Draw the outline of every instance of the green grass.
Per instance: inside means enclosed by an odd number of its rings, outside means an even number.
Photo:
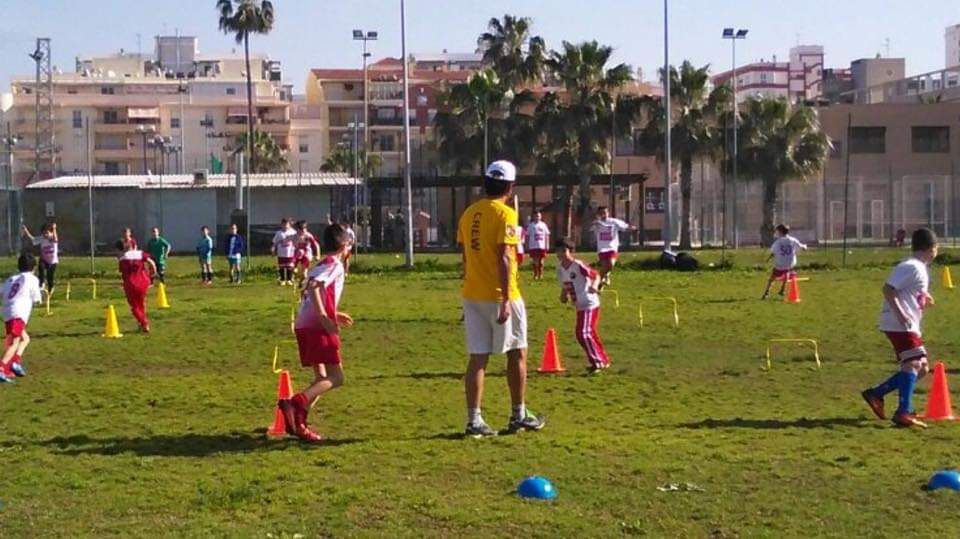
[[[600,327],[614,367],[598,377],[585,377],[583,357],[572,335],[573,311],[557,303],[552,268],[543,283],[522,282],[530,316],[531,371],[537,366],[546,328],[556,327],[568,373],[561,376],[530,375],[528,405],[549,419],[544,432],[476,441],[459,438],[464,421],[461,375],[465,362],[454,255],[433,255],[420,272],[401,272],[393,255],[363,256],[349,281],[342,306],[358,323],[344,333],[346,385],[323,398],[311,419],[331,442],[319,448],[265,438],[278,381],[268,365],[275,343],[298,388],[309,378],[298,366],[289,328],[291,292],[262,278],[239,287],[200,288],[189,276],[194,269],[190,257],[171,261],[170,311],[151,310],[154,333],[138,335],[106,259],[101,261],[101,300],[88,300],[78,280],[69,304],[55,296],[52,317],[37,310],[29,328],[34,340],[25,359],[31,375],[14,386],[0,387],[0,460],[0,536],[176,535],[181,536],[602,536],[625,535],[680,536],[940,535],[956,534],[958,493],[919,489],[934,470],[957,466],[960,425],[938,424],[925,431],[900,430],[872,418],[857,393],[892,372],[892,352],[875,326],[881,283],[901,251],[855,250],[848,260],[851,269],[806,271],[801,305],[757,301],[766,274],[753,269],[765,256],[760,250],[737,251],[733,270],[683,274],[654,271],[618,271],[613,281],[623,304],[616,310],[608,294]],[[958,293],[940,290],[938,267],[933,292],[938,301],[924,324],[932,356],[957,367]],[[505,424],[509,408],[502,358],[494,358],[483,413],[495,427]],[[816,370],[807,351],[789,347],[777,354],[772,371],[761,370],[766,338],[819,338],[824,368]],[[534,473],[552,478],[560,494],[552,504],[523,501],[511,493],[518,481]],[[669,295],[679,298],[681,327],[674,330],[665,304],[644,303],[645,329],[637,326],[638,297]],[[124,339],[102,340],[103,308],[116,303]],[[803,263],[829,269],[840,264],[838,250],[803,255]],[[704,492],[659,492],[657,486],[687,482],[698,484]],[[64,261],[63,274],[89,271],[83,258]],[[656,255],[625,254],[625,264]],[[705,262],[721,260],[719,251],[701,254]],[[927,384],[922,382],[917,404],[922,410]]]

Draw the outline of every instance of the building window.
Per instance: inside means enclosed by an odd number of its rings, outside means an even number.
[[[228,95],[232,96],[236,95],[236,88],[231,88],[226,88],[226,95]]]
[[[180,118],[176,117],[171,117],[170,120],[170,127],[173,129],[179,129],[180,127]]]
[[[378,134],[375,139],[374,150],[379,151],[390,152],[395,151],[395,138],[393,135],[385,134]]]
[[[950,149],[949,132],[949,127],[945,126],[914,126],[912,129],[912,148],[914,153],[948,153]]]
[[[832,147],[829,153],[831,159],[840,159],[843,155],[843,140],[831,140]]]
[[[72,113],[72,128],[78,129],[83,127],[82,112],[79,110],[73,110]]]
[[[105,110],[103,113],[103,124],[115,124],[119,123],[119,116],[117,110]]]
[[[309,146],[307,143],[301,142],[298,146],[298,152],[302,154],[309,153]]]
[[[114,87],[101,87],[101,94],[106,95],[114,95],[115,91]]]
[[[120,167],[118,162],[107,161],[103,163],[103,170],[106,175],[116,175],[120,174]]]
[[[885,127],[852,127],[850,131],[849,150],[851,154],[876,154],[885,153],[885,137],[886,131]]]

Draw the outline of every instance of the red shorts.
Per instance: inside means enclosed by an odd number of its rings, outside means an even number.
[[[785,270],[777,269],[772,269],[772,278],[775,280],[780,280],[787,281],[796,277],[796,272],[791,269],[783,269]]]
[[[294,258],[290,257],[277,257],[277,263],[278,267],[285,268],[294,268]]]
[[[537,260],[542,260],[546,255],[546,250],[542,249],[530,249],[528,252],[532,259]]]
[[[295,331],[297,340],[301,365],[305,367],[309,367],[321,364],[330,364],[337,365],[341,364],[340,347],[340,341],[339,336],[329,334],[321,329],[309,328],[297,328]]]
[[[309,269],[312,260],[304,255],[295,258],[294,263],[295,267],[302,267],[306,269]]]
[[[619,257],[618,251],[605,251],[607,252],[602,252],[598,254],[599,260],[602,261],[616,261]]]
[[[517,264],[520,265],[523,263],[525,254],[523,253],[516,253],[516,256]]]
[[[926,358],[927,354],[922,339],[918,334],[911,332],[899,332],[885,331],[884,333],[890,341],[895,351],[896,357],[899,362],[916,360]]]
[[[25,330],[26,324],[21,318],[15,318],[5,321],[6,338],[9,341],[14,338],[20,338]]]

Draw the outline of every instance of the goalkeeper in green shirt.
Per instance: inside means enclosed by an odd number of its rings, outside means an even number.
[[[160,282],[165,282],[164,278],[166,259],[171,250],[171,245],[166,239],[161,236],[159,228],[153,226],[152,231],[152,237],[148,242],[146,247],[148,252],[154,261],[157,269],[157,276]]]

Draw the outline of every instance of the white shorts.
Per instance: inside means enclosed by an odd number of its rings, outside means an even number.
[[[463,299],[462,303],[468,350],[468,354],[501,354],[509,351],[527,348],[527,325],[525,305],[522,299],[511,301],[512,312],[510,318],[503,324],[498,324],[499,303],[491,302],[481,302]]]

